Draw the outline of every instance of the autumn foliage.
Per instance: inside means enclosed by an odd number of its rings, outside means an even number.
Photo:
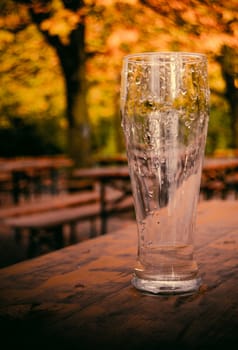
[[[119,97],[121,63],[124,55],[134,52],[175,50],[180,51],[193,51],[205,53],[209,61],[209,79],[211,90],[211,115],[208,134],[207,152],[212,152],[218,148],[238,148],[238,41],[237,0],[222,1],[202,0],[173,0],[169,1],[161,0],[46,0],[2,0],[0,6],[0,75],[1,81],[0,130],[1,148],[0,155],[14,155],[18,153],[69,153],[80,165],[89,164],[95,155],[105,155],[124,152],[124,142],[120,126]],[[18,141],[18,146],[14,147],[10,140]]]

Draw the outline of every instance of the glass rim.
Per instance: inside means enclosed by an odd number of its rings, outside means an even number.
[[[175,57],[184,57],[197,58],[203,61],[208,59],[207,58],[206,54],[201,53],[197,52],[176,51],[175,51],[154,51],[149,52],[141,52],[129,54],[123,57],[124,62],[138,63],[142,61],[140,60],[144,58],[155,57],[160,57],[162,58],[167,56],[168,58]]]

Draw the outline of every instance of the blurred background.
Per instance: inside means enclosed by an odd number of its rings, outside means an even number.
[[[211,95],[210,119],[205,156],[213,161],[206,173],[204,168],[201,189],[202,199],[238,197],[238,178],[237,173],[238,143],[238,41],[237,0],[100,0],[0,0],[0,168],[0,267],[54,250],[55,242],[47,230],[36,237],[21,229],[21,241],[16,233],[5,221],[8,217],[22,216],[29,219],[33,209],[41,214],[44,207],[46,213],[58,206],[57,220],[61,220],[62,210],[67,210],[71,196],[62,197],[60,193],[74,192],[82,206],[86,206],[93,193],[84,193],[85,204],[81,196],[82,191],[95,190],[94,182],[70,176],[64,167],[82,168],[96,165],[125,164],[125,146],[122,132],[119,103],[121,70],[123,57],[128,54],[149,51],[181,51],[198,52],[207,54]],[[134,213],[131,206],[128,211],[109,221],[109,231],[113,231],[134,220]],[[91,223],[82,221],[77,228],[77,241],[88,239],[92,231]],[[13,215],[11,204],[23,204]],[[128,194],[127,185],[122,190],[123,197]],[[40,197],[47,202],[39,203]],[[65,245],[72,243],[67,241],[67,232]],[[31,250],[32,245],[34,249],[34,255]]]
[[[190,51],[206,53],[209,63],[209,79],[211,91],[211,112],[206,151],[206,155],[234,155],[238,146],[238,41],[237,0],[182,0],[159,0],[44,0],[1,0],[0,7],[0,78],[1,82],[0,99],[0,157],[13,157],[17,156],[67,154],[80,166],[92,164],[97,157],[105,157],[125,153],[125,148],[120,123],[119,101],[120,85],[120,75],[123,56],[130,53],[149,51]]]

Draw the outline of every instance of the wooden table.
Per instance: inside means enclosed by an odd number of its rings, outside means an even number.
[[[127,165],[118,166],[98,167],[90,168],[74,169],[73,176],[79,179],[88,179],[93,180],[98,182],[100,187],[101,218],[101,234],[107,233],[107,213],[106,206],[107,202],[106,197],[106,187],[114,185],[119,180],[121,180],[120,189],[122,192],[122,199],[130,195],[131,195],[129,170]],[[203,170],[204,178],[206,183],[202,183],[202,189],[205,192],[209,190],[206,187],[209,177],[209,184],[211,188],[210,180],[214,183],[216,179],[213,178],[215,172],[218,178],[221,171],[223,177],[224,177],[224,172],[226,173],[230,170],[238,169],[238,158],[226,158],[222,159],[208,158],[204,158]],[[222,186],[225,186],[225,178],[222,179]]]
[[[123,200],[128,196],[131,196],[130,182],[129,171],[128,166],[112,166],[108,167],[98,167],[92,168],[74,169],[73,176],[79,179],[89,179],[93,180],[99,184],[100,197],[101,215],[101,234],[105,234],[107,231],[107,199],[106,190],[107,186],[116,188],[120,190],[122,194],[116,201],[118,203]],[[122,181],[119,183],[118,185],[118,181]]]
[[[40,349],[138,349],[227,349],[236,349],[238,336],[238,201],[207,201],[199,204],[198,213],[196,243],[196,258],[204,284],[198,293],[192,296],[176,296],[162,297],[145,295],[134,289],[130,282],[132,269],[136,258],[137,242],[136,225],[128,226],[117,232],[109,234],[27,261],[0,270],[0,319],[1,343],[6,342],[8,349]]]
[[[207,157],[204,159],[203,170],[207,171],[212,170],[221,170],[238,168],[238,158],[209,158]]]
[[[227,198],[229,193],[232,191],[236,198],[238,198],[238,158],[205,158],[203,168],[201,183],[201,191],[205,196],[206,199],[210,199],[215,195],[219,195],[220,198],[225,199]]]
[[[53,193],[57,192],[58,173],[60,169],[72,167],[73,165],[73,161],[66,157],[61,157],[54,156],[50,157],[31,157],[19,158],[11,159],[11,158],[3,160],[2,158],[0,161],[0,173],[10,174],[12,189],[12,195],[14,203],[18,203],[20,194],[21,180],[27,182],[27,190],[29,190],[30,183],[33,182],[36,189],[40,188],[42,184],[43,173],[47,175],[51,180],[51,192]]]

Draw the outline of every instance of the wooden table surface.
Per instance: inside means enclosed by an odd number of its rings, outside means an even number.
[[[77,177],[82,178],[88,177],[96,179],[107,178],[127,178],[129,175],[129,170],[127,164],[123,165],[111,166],[99,166],[91,168],[85,168],[75,169],[73,174]],[[203,164],[203,170],[211,170],[215,169],[219,170],[221,169],[238,168],[238,157],[228,158],[213,158],[205,157]]]
[[[234,157],[235,158],[205,158],[204,160],[203,169],[204,171],[215,170],[222,170],[229,169],[238,168],[238,158]]]
[[[203,282],[201,289],[197,294],[190,296],[152,296],[143,294],[132,287],[130,282],[132,270],[136,259],[137,241],[136,226],[132,224],[119,231],[77,244],[49,254],[5,268],[0,270],[0,322],[1,342],[6,341],[8,349],[47,349],[135,349],[236,349],[238,340],[238,201],[208,201],[199,203],[196,242],[196,256]]]
[[[105,167],[103,166],[99,167],[75,169],[73,172],[73,176],[80,178],[90,178],[96,180],[105,181],[109,181],[112,179],[129,179],[129,169],[127,165],[119,165],[117,166],[109,166]],[[209,158],[205,157],[203,164],[203,171],[220,170],[238,168],[238,158]]]
[[[122,165],[124,166],[115,166],[101,167],[87,168],[75,169],[73,173],[74,176],[80,178],[90,178],[98,180],[102,180],[104,179],[106,180],[111,179],[124,178],[128,179],[129,177],[129,169],[127,165]]]
[[[0,162],[0,171],[10,172],[25,171],[32,169],[34,170],[48,168],[52,169],[56,168],[65,167],[69,167],[73,166],[73,162],[71,159],[64,157],[46,157],[42,156],[44,157],[33,157],[17,158],[13,159],[9,158],[3,159]]]

